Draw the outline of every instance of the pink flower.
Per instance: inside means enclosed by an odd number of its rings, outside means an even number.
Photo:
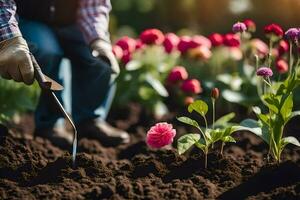
[[[288,42],[284,40],[280,40],[280,43],[279,41],[278,47],[279,55],[283,55],[285,53],[289,51],[289,43]]]
[[[279,25],[275,24],[272,24],[268,25],[264,27],[264,31],[268,38],[269,37],[273,35],[276,36],[280,38],[283,36],[283,30]]]
[[[241,49],[237,47],[229,47],[228,50],[229,55],[231,59],[236,60],[237,60],[237,61],[242,59],[243,57],[243,55]]]
[[[193,36],[190,42],[190,48],[195,48],[201,46],[206,46],[207,48],[211,48],[212,45],[210,40],[207,38],[201,35],[195,35],[197,36]]]
[[[291,28],[289,29],[285,32],[285,34],[286,38],[293,41],[297,41],[300,33],[299,29],[295,28]]]
[[[192,40],[191,37],[187,36],[183,36],[179,38],[181,39],[180,40],[177,46],[177,49],[183,54],[187,52],[191,47],[190,48],[191,40]]]
[[[161,122],[163,123],[157,123],[154,127],[153,125],[147,133],[146,141],[147,145],[151,147],[152,148],[161,148],[172,143],[174,138],[176,134],[176,130],[175,129],[174,130],[172,125],[165,122]]]
[[[273,71],[268,67],[260,67],[256,72],[257,76],[269,77],[273,75]]]
[[[130,60],[131,62],[132,57],[131,53],[127,51],[125,51],[124,50],[123,55],[121,59],[121,61],[125,64],[127,64]]]
[[[168,81],[171,83],[176,83],[180,81],[186,80],[188,78],[188,74],[185,68],[181,66],[177,66],[173,68],[170,72],[168,76]]]
[[[136,46],[136,42],[135,39],[133,39],[127,36],[125,36],[121,38],[116,42],[116,45],[121,47],[124,50],[122,51],[127,51],[131,53],[132,52],[134,51]]]
[[[160,30],[156,29],[148,29],[144,31],[143,31],[140,36],[141,41],[146,44],[155,44],[159,45],[163,43],[164,39],[164,35],[163,34]]]
[[[189,56],[192,58],[197,59],[201,59],[206,60],[210,58],[212,54],[209,48],[205,46],[198,46],[200,47],[193,48],[188,51]]]
[[[212,34],[208,37],[211,42],[212,46],[214,46],[214,47],[222,45],[224,41],[223,38],[224,37],[220,34],[218,33],[214,33]]]
[[[224,36],[224,43],[226,46],[233,47],[239,47],[240,45],[240,37],[238,35],[230,33],[229,33],[225,35]]]
[[[165,50],[167,53],[171,53],[174,49],[176,49],[179,42],[179,39],[177,35],[173,33],[168,33],[165,35],[165,39],[163,43]]]
[[[202,89],[200,83],[197,79],[190,79],[185,81],[184,81],[181,87],[182,91],[186,93],[194,94],[198,94],[202,92]]]
[[[285,61],[286,60],[280,59],[276,61],[276,67],[277,71],[281,74],[288,72],[289,67],[287,62]]]
[[[123,56],[123,51],[121,47],[120,46],[114,45],[112,48],[113,53],[117,59],[121,59]]]
[[[255,53],[256,54],[260,57],[264,57],[268,54],[269,50],[268,45],[261,40],[256,38],[257,39],[252,39],[250,45],[251,43],[251,46],[253,49]]]
[[[254,21],[250,19],[246,19],[242,22],[246,25],[247,29],[247,31],[251,32],[255,32],[256,30],[256,25]]]
[[[135,48],[136,50],[144,48],[145,44],[143,43],[141,43],[143,42],[139,39],[136,40],[136,44]]]
[[[193,97],[189,97],[189,96],[185,98],[184,101],[184,105],[188,105],[187,106],[192,103],[194,102],[194,98]]]
[[[239,22],[235,23],[232,27],[232,31],[235,33],[241,33],[246,31],[247,29],[246,25],[245,24],[241,22]]]

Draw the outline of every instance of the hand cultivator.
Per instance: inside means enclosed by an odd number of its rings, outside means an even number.
[[[62,105],[61,103],[56,96],[54,92],[55,91],[60,91],[64,89],[60,84],[43,74],[43,73],[39,65],[35,59],[33,55],[31,55],[35,73],[35,78],[43,92],[48,93],[52,96],[53,100],[66,119],[68,120],[71,125],[73,129],[74,135],[73,139],[72,152],[72,156],[73,164],[75,164],[77,148],[77,130],[73,121]]]

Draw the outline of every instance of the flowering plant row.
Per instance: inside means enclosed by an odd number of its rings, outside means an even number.
[[[235,24],[232,28],[232,32],[225,34],[213,33],[207,37],[201,35],[187,36],[188,35],[178,36],[173,33],[169,33],[163,34],[159,29],[150,29],[146,30],[136,39],[125,36],[117,40],[113,48],[114,53],[121,63],[121,73],[118,79],[119,84],[116,101],[120,105],[125,104],[130,101],[137,101],[156,113],[165,113],[166,107],[163,103],[167,97],[171,96],[173,101],[178,101],[180,106],[189,103],[196,99],[204,90],[204,95],[214,87],[222,88],[222,95],[225,100],[231,103],[237,103],[245,106],[249,108],[259,103],[260,98],[257,89],[259,83],[254,75],[256,70],[255,66],[258,58],[260,62],[271,62],[273,67],[276,71],[274,75],[277,79],[286,77],[289,67],[287,62],[290,43],[286,39],[282,39],[283,31],[281,27],[275,24],[271,24],[265,27],[265,33],[268,38],[271,32],[280,36],[277,40],[268,45],[258,38],[252,38],[252,34],[256,29],[255,23],[251,20],[245,20]]]
[[[197,100],[188,105],[188,110],[190,113],[195,112],[201,116],[205,123],[205,127],[200,127],[198,121],[185,116],[176,118],[181,122],[195,127],[201,133],[189,133],[182,136],[177,140],[177,145],[178,153],[182,154],[194,145],[203,151],[205,156],[205,169],[207,166],[207,155],[211,147],[218,141],[222,141],[221,152],[222,155],[224,144],[227,142],[235,142],[235,139],[230,135],[237,131],[246,131],[254,133],[263,139],[269,146],[268,159],[271,155],[279,163],[281,159],[281,154],[284,148],[288,144],[292,144],[300,147],[299,141],[294,136],[284,137],[284,128],[288,121],[294,117],[300,115],[300,111],[293,111],[294,102],[293,99],[295,90],[300,84],[300,58],[294,63],[293,50],[298,51],[298,41],[300,37],[300,29],[292,28],[285,33],[286,38],[289,43],[289,54],[288,58],[289,62],[286,73],[286,78],[282,80],[270,80],[274,74],[272,68],[272,48],[269,49],[265,58],[261,58],[255,53],[256,63],[255,74],[252,78],[256,80],[257,91],[259,91],[259,97],[265,107],[261,108],[256,106],[252,108],[258,119],[247,119],[238,124],[240,125],[228,123],[234,117],[234,113],[227,114],[215,122],[215,104],[216,100],[219,96],[219,90],[215,87],[211,93],[211,98],[213,117],[211,126],[208,125],[208,121],[206,115],[208,111],[208,107],[207,103],[201,100]],[[170,124],[164,123],[160,123],[151,128],[147,135],[147,143],[150,147],[159,148],[172,143],[176,133]],[[282,38],[284,34],[282,29],[275,23],[265,27],[265,31],[271,47]],[[240,22],[233,25],[233,31],[242,35],[247,29],[246,24]]]

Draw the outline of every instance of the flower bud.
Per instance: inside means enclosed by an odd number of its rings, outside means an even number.
[[[281,74],[283,74],[287,72],[288,72],[289,67],[287,62],[285,60],[281,59],[280,59],[276,61],[276,67],[277,71]]]
[[[254,21],[250,19],[246,19],[242,22],[246,25],[247,29],[247,31],[251,32],[255,32],[256,30],[256,25]]]
[[[218,99],[220,94],[219,89],[217,88],[213,88],[211,92],[211,97],[214,99]]]
[[[246,31],[247,29],[246,25],[245,24],[241,22],[239,22],[235,23],[232,27],[232,31],[235,33],[241,33]]]

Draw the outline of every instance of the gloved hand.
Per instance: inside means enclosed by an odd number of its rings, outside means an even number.
[[[12,79],[18,82],[24,82],[24,83],[29,85],[33,83],[34,79],[34,71],[32,61],[30,55],[30,54],[26,41],[21,37],[14,37],[14,38],[6,40],[0,42],[0,76],[6,79]]]
[[[111,66],[112,72],[113,73],[118,74],[120,73],[120,69],[117,61],[112,51],[112,48],[110,43],[100,39],[97,39],[91,43],[90,47],[92,51],[93,56],[95,57],[99,57],[109,64]]]

